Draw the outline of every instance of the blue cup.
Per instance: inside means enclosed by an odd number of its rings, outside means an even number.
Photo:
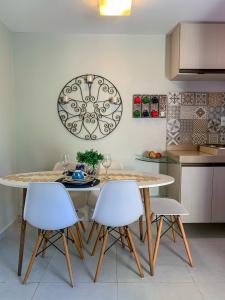
[[[80,170],[75,170],[77,171],[73,172],[72,177],[72,179],[81,180],[85,179],[87,175],[86,173]]]

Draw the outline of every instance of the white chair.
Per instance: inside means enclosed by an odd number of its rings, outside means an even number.
[[[111,234],[115,230],[119,234],[119,238],[125,247],[124,238],[127,240],[127,244],[130,250],[134,255],[139,272],[141,277],[145,277],[144,276],[137,252],[136,251],[132,236],[128,225],[138,220],[143,213],[143,206],[140,194],[139,189],[135,181],[125,180],[120,181],[110,181],[105,184],[102,189],[99,195],[94,212],[92,219],[97,223],[101,224],[98,236],[92,254],[94,256],[97,246],[99,240],[103,239],[102,247],[94,280],[96,282],[98,278],[101,268],[106,247],[108,236],[110,232]],[[118,231],[116,230],[118,227]],[[114,235],[112,235],[117,239]]]
[[[99,195],[99,191],[92,191],[88,192],[88,198],[87,202],[89,207],[93,214],[93,211],[96,205],[97,200]],[[110,165],[110,170],[120,170],[124,169],[124,167],[122,163],[120,161],[116,160],[112,160],[111,167]],[[87,243],[89,243],[92,238],[94,231],[94,230],[98,228],[98,224],[94,222],[93,222],[88,236]],[[100,166],[100,173],[104,172],[104,168],[101,163]]]
[[[167,198],[151,198],[151,207],[152,213],[151,220],[155,214],[156,218],[153,222],[157,224],[157,233],[154,251],[153,262],[155,264],[157,258],[160,240],[160,239],[165,233],[171,229],[173,237],[174,243],[176,240],[176,233],[182,237],[184,243],[190,266],[193,266],[193,263],[188,242],[186,236],[184,228],[181,220],[181,216],[189,215],[188,211],[177,201],[173,199]],[[163,223],[166,223],[168,225],[166,230],[162,234]],[[144,242],[146,239],[147,233],[145,233]]]
[[[48,183],[30,183],[27,190],[24,212],[24,219],[31,225],[39,229],[38,239],[36,241],[32,256],[29,263],[23,282],[26,283],[30,273],[36,256],[44,252],[46,247],[47,242],[54,245],[54,240],[52,243],[51,238],[58,236],[62,237],[68,270],[72,288],[73,286],[73,274],[67,242],[69,235],[65,236],[65,229],[67,229],[67,234],[69,233],[80,256],[83,260],[83,254],[78,241],[75,236],[71,227],[72,226],[79,221],[75,208],[69,194],[65,188],[61,183]],[[40,249],[42,242],[44,242],[45,248],[41,250]],[[57,231],[52,236],[51,235],[51,231]]]
[[[88,192],[82,192],[77,191],[73,192],[70,192],[71,200],[72,198],[75,207],[80,217],[82,216],[82,212],[85,219],[88,219],[88,211],[87,200]],[[81,233],[79,227],[79,223],[84,232],[86,231],[84,224],[84,223],[81,219],[80,222],[75,225],[81,247],[83,247],[83,242]],[[60,161],[56,163],[53,168],[53,171],[63,171],[64,168],[62,162],[61,163]],[[75,169],[76,165],[76,163],[71,162],[68,167],[68,169]]]

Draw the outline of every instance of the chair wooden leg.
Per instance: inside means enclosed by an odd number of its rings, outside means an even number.
[[[170,220],[172,228],[171,227],[172,231],[173,241],[176,242],[176,234],[175,230],[174,226],[175,228],[174,224],[174,220],[173,216],[170,216]]]
[[[97,282],[102,266],[103,258],[105,253],[105,249],[107,244],[108,236],[108,228],[105,233],[102,245],[101,253],[100,254],[97,267],[95,276],[94,281],[95,282]]]
[[[73,279],[73,272],[71,264],[71,261],[68,248],[67,241],[66,236],[65,238],[64,232],[62,235],[64,248],[65,252],[66,259],[67,265],[68,270],[71,284],[72,288],[74,286]]]
[[[133,239],[130,231],[129,227],[127,227],[126,230],[127,235],[130,242],[130,243],[132,250],[133,253],[136,261],[137,266],[139,271],[140,277],[142,277],[143,279],[144,275],[141,264],[140,263],[139,257],[137,253]]]
[[[139,221],[139,227],[140,239],[142,242],[143,238],[143,216],[140,216]]]
[[[94,222],[93,221],[91,229],[89,233],[88,240],[87,238],[87,243],[89,243],[92,238],[94,232],[95,226],[96,228],[96,223]]]
[[[145,244],[145,242],[147,238],[147,231],[146,229],[143,241]],[[151,223],[152,223],[154,215],[152,212],[151,216],[150,220],[151,218]]]
[[[25,276],[23,280],[23,284],[25,284],[26,283],[31,271],[32,267],[34,263],[35,258],[38,251],[39,246],[41,242],[43,236],[41,231],[40,233],[37,240],[36,241],[32,256],[29,262],[29,263]]]
[[[84,259],[84,257],[82,249],[80,246],[80,245],[76,237],[73,232],[72,228],[70,228],[72,227],[68,228],[69,233],[71,236],[73,240],[75,248],[76,248],[79,254],[81,259]]]
[[[83,221],[80,221],[81,229],[82,227],[83,232],[86,232],[86,229]]]
[[[76,222],[75,226],[77,233],[78,238],[80,245],[81,248],[83,248],[83,243],[82,236],[80,230],[78,222],[77,224]]]
[[[130,240],[128,237],[128,236],[127,232],[126,227],[122,227],[124,228],[124,231],[127,242],[128,247],[131,253],[132,253],[133,250],[131,245]]]
[[[163,222],[163,216],[160,217],[159,225],[158,227],[156,240],[155,245],[153,257],[153,265],[155,265],[157,256],[158,254],[158,252],[160,240],[162,230]]]
[[[92,251],[91,256],[94,256],[96,252],[98,245],[101,234],[104,232],[104,225],[100,225],[102,226],[100,227],[98,235],[96,239],[95,244]]]
[[[42,257],[46,256],[45,255],[47,244],[47,239],[46,240],[43,236],[44,239],[42,249]],[[52,231],[46,231],[45,235],[43,235],[47,238],[50,238]]]
[[[124,238],[124,233],[122,228],[120,227],[119,226],[119,230],[121,242],[123,249],[125,247]]]
[[[178,216],[177,221],[180,231],[182,235],[186,251],[189,261],[190,266],[193,267],[193,262],[192,257],[190,251],[189,245],[187,240],[185,232],[180,216]]]

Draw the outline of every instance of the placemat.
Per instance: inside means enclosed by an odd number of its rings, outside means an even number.
[[[93,187],[99,184],[100,182],[100,180],[98,179],[94,179],[94,181],[88,183],[82,184],[71,183],[63,182],[63,178],[60,178],[56,180],[56,182],[60,182],[61,183],[67,188],[86,188]]]

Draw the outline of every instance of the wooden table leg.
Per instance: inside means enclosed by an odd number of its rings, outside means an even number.
[[[152,238],[151,217],[150,219],[151,212],[150,203],[150,195],[149,188],[144,188],[144,199],[145,213],[146,223],[147,235],[148,247],[149,259],[150,273],[153,277],[154,273],[153,256]]]
[[[24,187],[23,191],[22,208],[21,224],[20,235],[20,242],[19,251],[18,268],[18,276],[21,276],[22,268],[23,259],[24,249],[25,240],[26,226],[26,222],[23,218],[24,209],[26,196],[26,191],[27,191]]]

